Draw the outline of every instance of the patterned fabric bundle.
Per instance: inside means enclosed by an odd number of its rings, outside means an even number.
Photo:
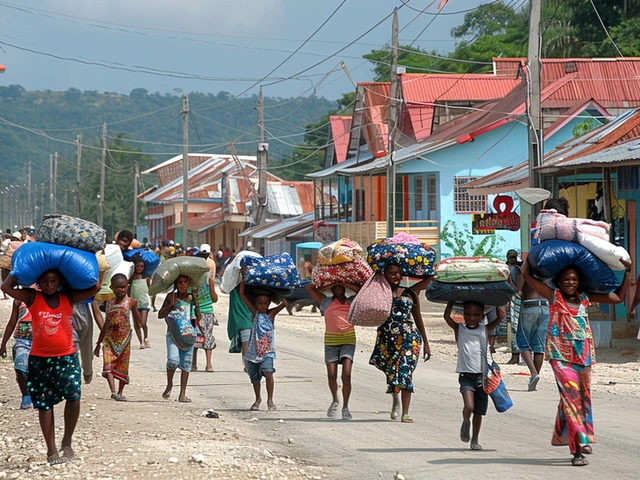
[[[452,257],[442,261],[437,265],[435,279],[441,282],[449,283],[468,282],[488,282],[503,281],[509,279],[509,268],[503,261],[481,257]]]
[[[428,285],[426,292],[426,296],[429,301],[436,303],[447,303],[451,301],[458,303],[463,303],[469,301],[477,302],[486,306],[501,306],[506,305],[515,293],[515,289],[506,281],[488,282],[481,283],[477,282],[471,283],[446,283],[435,280]]]
[[[281,289],[291,289],[299,286],[300,282],[299,274],[292,258],[288,253],[282,253],[262,258],[250,257],[254,264],[248,267],[245,273],[244,281],[246,285],[257,287],[263,287]]]
[[[393,300],[393,296],[390,285],[384,277],[379,273],[371,276],[365,283],[352,302],[348,316],[348,320],[352,325],[377,327],[381,325],[390,317]]]
[[[36,234],[37,241],[41,242],[67,246],[95,253],[105,248],[106,240],[106,231],[97,225],[93,223],[77,218],[64,215],[46,215],[42,224],[39,228]]]
[[[145,250],[141,248],[131,249],[123,252],[123,258],[128,261],[132,260],[135,255],[140,256],[144,262],[145,266],[143,273],[144,277],[152,277],[156,269],[160,263],[160,257],[153,252],[149,250]]]
[[[367,281],[373,274],[372,270],[365,261],[357,257],[355,260],[335,265],[326,265],[318,264],[313,268],[311,279],[316,288],[320,289],[334,283],[348,283],[357,285],[361,285]]]
[[[199,257],[189,256],[170,258],[157,268],[153,275],[149,291],[150,296],[156,295],[171,288],[179,276],[186,276],[190,278],[190,285],[196,287],[202,284],[209,270],[204,259]]]
[[[220,284],[221,290],[225,293],[229,294],[240,284],[242,277],[240,271],[246,257],[251,257],[262,258],[262,256],[255,252],[249,251],[241,251],[236,256],[224,269]]]
[[[567,217],[553,210],[542,210],[537,217],[533,236],[534,240],[540,242],[554,239],[580,243],[578,237],[578,232],[594,236],[609,241],[609,225],[604,222],[585,219]]]
[[[363,250],[358,243],[346,238],[342,238],[337,241],[319,249],[318,256],[318,264],[323,265],[335,265],[350,262],[360,258],[360,254]]]
[[[383,271],[386,266],[393,264],[400,266],[403,275],[414,277],[424,277],[434,275],[435,261],[436,256],[435,251],[431,248],[422,244],[402,243],[396,243],[389,239],[379,239],[367,247],[368,256],[367,260],[374,272]]]

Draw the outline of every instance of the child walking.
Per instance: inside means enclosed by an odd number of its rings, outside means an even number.
[[[277,409],[273,401],[274,383],[273,373],[275,373],[274,362],[276,356],[275,347],[275,336],[274,321],[277,314],[286,307],[286,299],[274,308],[269,308],[273,298],[271,292],[256,289],[254,302],[247,295],[244,282],[239,284],[239,293],[242,299],[250,310],[254,318],[248,345],[248,349],[245,357],[248,374],[254,389],[255,401],[249,409],[254,410],[259,410],[261,402],[261,377],[265,377],[267,396],[267,404],[269,412]]]
[[[327,417],[336,418],[339,406],[337,377],[338,371],[338,365],[342,363],[342,387],[343,405],[341,413],[343,421],[353,419],[349,409],[349,401],[352,387],[351,380],[351,373],[355,352],[356,340],[355,329],[347,320],[350,307],[353,297],[347,298],[345,294],[347,288],[355,292],[359,290],[358,286],[350,284],[336,283],[324,287],[331,290],[333,297],[326,297],[310,282],[305,288],[312,298],[317,301],[325,320],[325,334],[324,338],[325,360],[327,371],[329,387],[332,395],[332,401],[327,412]]]
[[[140,349],[150,348],[150,343],[148,337],[148,316],[151,304],[151,300],[149,294],[150,278],[144,276],[145,263],[141,256],[135,255],[132,259],[134,266],[134,272],[131,276],[129,290],[129,296],[137,301],[138,305],[136,309],[140,314],[137,319],[134,315],[134,326],[136,335],[140,344]]]
[[[109,300],[106,305],[106,318],[94,351],[96,357],[99,357],[101,346],[103,351],[103,369],[102,376],[106,378],[111,392],[111,398],[117,401],[127,401],[123,393],[125,385],[129,383],[129,371],[130,347],[132,332],[130,321],[130,314],[134,316],[134,321],[140,321],[140,314],[138,310],[138,302],[127,295],[129,284],[126,276],[122,274],[116,274],[111,279],[111,289],[115,295],[114,299]],[[115,379],[119,380],[119,385],[117,394],[115,387]]]
[[[26,305],[22,302],[14,300],[10,319],[5,329],[0,348],[0,357],[5,358],[7,343],[13,331],[14,344],[12,350],[12,355],[14,362],[14,368],[17,382],[22,395],[22,399],[20,409],[28,409],[33,407],[32,402],[27,387],[28,361],[32,343],[32,317]]]
[[[38,410],[40,426],[47,446],[47,459],[50,464],[62,463],[73,458],[72,437],[79,417],[82,375],[73,339],[72,316],[72,304],[93,296],[100,290],[102,273],[96,285],[84,290],[58,291],[63,285],[64,278],[58,270],[48,270],[39,277],[37,283],[40,289],[28,288],[17,289],[18,280],[9,274],[1,286],[3,292],[26,304],[32,316],[32,346],[28,361],[27,388],[34,406]],[[55,439],[54,406],[62,401],[66,400],[64,412],[64,435],[62,439],[62,456],[60,456]]]
[[[472,301],[464,303],[464,323],[459,324],[454,321],[451,314],[454,303],[450,302],[445,309],[444,318],[448,325],[454,330],[456,342],[458,346],[458,358],[456,371],[459,375],[460,392],[463,398],[463,421],[460,431],[460,438],[464,443],[471,441],[470,446],[471,450],[482,450],[479,440],[482,418],[487,413],[488,405],[488,396],[483,387],[483,374],[487,364],[488,340],[488,332],[498,325],[504,316],[504,311],[497,306],[496,319],[484,326],[484,305]],[[470,436],[471,422],[473,426],[472,436]],[[473,413],[473,422],[470,421]]]

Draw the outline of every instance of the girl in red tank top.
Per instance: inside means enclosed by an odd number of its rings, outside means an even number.
[[[50,270],[43,273],[38,279],[39,289],[29,288],[18,289],[18,280],[10,274],[2,284],[2,291],[16,299],[26,304],[32,316],[32,331],[33,341],[29,359],[27,386],[34,407],[39,410],[39,420],[48,451],[47,456],[50,464],[62,463],[71,459],[75,455],[71,445],[72,436],[80,414],[81,376],[80,367],[73,340],[72,313],[73,303],[87,299],[96,294],[100,288],[102,274],[95,286],[85,290],[60,291],[65,278],[56,270]],[[65,428],[62,444],[62,457],[56,448],[54,421],[54,405],[66,400],[64,423]]]

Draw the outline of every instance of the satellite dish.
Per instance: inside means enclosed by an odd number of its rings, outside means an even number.
[[[534,188],[529,187],[521,189],[515,191],[519,198],[525,202],[530,205],[534,205],[543,201],[551,197],[551,192],[545,189],[541,188]]]

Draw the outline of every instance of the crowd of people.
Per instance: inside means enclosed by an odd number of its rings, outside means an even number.
[[[14,299],[13,309],[0,346],[0,355],[6,355],[8,340],[13,335],[13,354],[16,379],[22,395],[21,408],[37,408],[50,464],[60,463],[73,458],[72,438],[79,416],[82,379],[92,382],[92,355],[103,357],[102,374],[115,401],[127,401],[124,391],[129,381],[129,363],[133,333],[142,349],[150,348],[147,320],[155,299],[149,295],[150,278],[145,275],[145,261],[136,255],[132,276],[117,274],[110,278],[111,295],[94,298],[103,282],[85,290],[70,290],[59,271],[48,271],[41,275],[35,288],[18,288],[17,280],[10,274],[3,280],[2,291]],[[453,302],[447,305],[443,318],[452,329],[458,348],[457,371],[463,404],[460,438],[474,450],[482,450],[479,440],[482,418],[486,415],[489,402],[482,385],[491,335],[505,317],[516,325],[513,356],[520,355],[531,372],[529,391],[535,391],[544,357],[549,361],[558,384],[560,400],[552,444],[569,446],[574,466],[585,466],[594,442],[590,385],[591,366],[595,363],[595,345],[588,318],[588,302],[622,303],[629,281],[631,264],[625,264],[628,273],[618,289],[608,295],[587,293],[581,287],[581,272],[573,267],[563,269],[554,280],[555,289],[532,276],[527,259],[517,262],[517,252],[511,250],[506,254],[520,306],[513,302],[488,314],[483,303],[465,302],[462,324],[452,318]],[[213,372],[212,351],[216,348],[214,304],[218,301],[215,279],[236,253],[222,247],[212,253],[209,244],[181,252],[206,259],[210,271],[199,285],[192,285],[192,278],[180,274],[159,309],[158,317],[166,320],[166,387],[160,396],[168,400],[172,395],[176,370],[181,369],[178,402],[190,403],[187,393],[190,372],[197,369],[197,350],[205,350],[205,371]],[[402,286],[403,275],[399,266],[390,262],[381,272],[392,293],[392,306],[386,321],[378,327],[376,344],[368,362],[385,374],[387,391],[392,397],[390,418],[413,423],[409,412],[413,390],[413,374],[421,358],[428,361],[431,351],[420,307],[419,295],[434,277],[429,276],[409,287]],[[250,410],[261,409],[261,379],[265,377],[268,411],[276,410],[274,384],[276,350],[275,317],[288,303],[268,290],[249,292],[243,281],[229,293],[228,332],[232,352],[242,353],[242,364],[256,395]],[[360,286],[337,282],[320,289],[309,283],[305,289],[318,304],[325,321],[324,357],[331,400],[326,416],[353,419],[349,406],[356,339],[355,327],[347,320],[351,303]],[[60,451],[55,443],[54,406],[64,400],[64,434]],[[124,253],[136,242],[131,231],[121,230],[115,240]],[[155,252],[165,259],[180,254],[179,247],[170,242],[159,245]],[[93,345],[93,321],[99,329],[98,342]],[[338,373],[341,366],[342,398],[338,396]],[[550,206],[566,208],[562,202]]]

